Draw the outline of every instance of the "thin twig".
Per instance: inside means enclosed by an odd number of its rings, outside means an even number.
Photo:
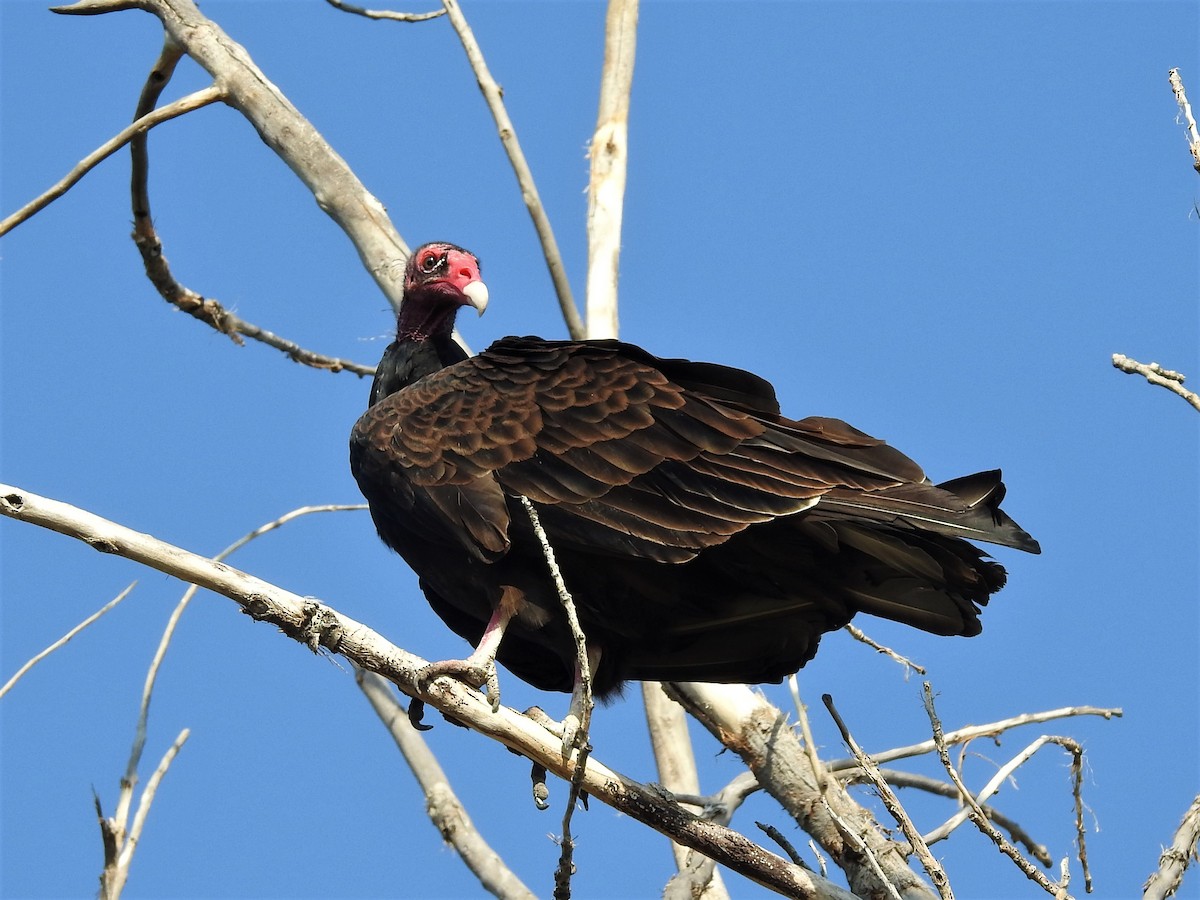
[[[960,794],[957,788],[952,784],[926,775],[881,767],[880,772],[889,785],[902,788],[911,788],[955,800],[960,800]],[[1020,844],[1044,866],[1049,867],[1053,861],[1046,846],[1038,843],[1015,821],[993,806],[981,804],[986,816],[998,826],[1009,832],[1011,839]],[[859,783],[867,779],[860,773],[855,773],[846,778],[845,784]],[[935,843],[927,833],[924,838],[929,845]]]
[[[944,869],[933,856],[927,844],[903,807],[896,795],[881,774],[877,765],[859,746],[835,707],[832,696],[827,693],[822,695],[822,700],[845,742],[855,756],[860,768],[875,787],[885,807],[895,820],[904,834],[943,900],[954,900],[954,894]]]
[[[578,750],[567,804],[563,816],[560,860],[555,875],[554,897],[558,900],[570,900],[570,880],[574,870],[573,857],[574,843],[571,833],[571,822],[582,791],[582,779],[587,757],[590,751],[589,730],[593,705],[590,665],[585,634],[580,626],[574,603],[557,564],[554,551],[533,503],[523,494],[520,498],[542,548],[543,554],[563,607],[575,644],[578,681],[573,692],[571,714],[579,717],[578,727],[574,730],[568,725],[563,741],[564,758],[570,754],[572,743]]]
[[[252,60],[244,48],[229,37],[217,23],[203,15],[192,0],[81,0],[66,6],[52,7],[53,12],[69,15],[98,15],[117,9],[140,8],[159,18],[170,40],[182,48],[228,92],[226,103],[244,116],[266,144],[301,180],[325,213],[329,215],[352,242],[364,266],[394,308],[399,308],[403,291],[402,274],[409,249],[395,229],[382,203],[371,194],[341,157]]]
[[[795,864],[807,868],[807,864],[803,860],[795,848],[779,830],[778,828],[770,824],[756,821],[755,825],[774,840]]]
[[[190,729],[184,728],[164,754],[155,770],[148,780],[142,793],[126,844],[121,853],[122,862],[127,866],[140,839],[147,818],[158,788],[169,767],[190,735]]]
[[[637,0],[609,0],[605,30],[605,54],[602,72],[597,123],[590,147],[590,172],[587,221],[588,249],[587,301],[587,334],[589,338],[615,338],[618,332],[617,285],[628,153],[628,122],[639,9]]]
[[[164,300],[229,337],[240,346],[243,335],[284,352],[293,361],[332,372],[349,371],[361,376],[372,375],[375,368],[317,353],[240,318],[215,300],[207,298],[179,283],[172,273],[153,223],[148,188],[149,161],[146,130],[142,129],[129,139],[132,158],[131,199],[134,222],[133,239],[142,257],[147,276]],[[136,111],[137,121],[150,117],[184,50],[168,35],[141,93]]]
[[[1086,836],[1083,818],[1082,783],[1082,748],[1074,739],[1058,736],[1044,735],[1039,737],[998,770],[980,791],[972,795],[974,802],[982,808],[983,802],[996,793],[1014,772],[1046,744],[1057,744],[1072,754],[1072,772],[1076,830],[1079,855],[1084,874],[1086,891],[1090,892],[1091,878],[1086,849]],[[952,831],[971,816],[972,808],[966,805],[939,827],[925,835],[925,840],[932,844],[949,836]],[[1048,855],[1037,857],[1044,865],[1048,864]],[[983,808],[984,815],[991,819],[991,814]]]
[[[906,668],[906,679],[910,670],[922,675],[926,674],[925,668],[900,654],[890,648],[880,644],[871,638],[860,629],[852,624],[847,624],[843,629],[855,639],[873,648],[879,653],[887,656]]]
[[[0,698],[4,697],[26,673],[35,665],[43,659],[66,644],[74,637],[97,620],[127,597],[138,582],[134,581],[112,600],[77,625],[56,641],[38,653],[22,665],[17,671],[0,689]]]
[[[1200,840],[1200,795],[1197,795],[1184,815],[1170,845],[1161,854],[1158,869],[1150,875],[1143,888],[1143,900],[1162,900],[1173,895],[1181,885],[1184,874],[1191,861],[1198,858],[1197,847]]]
[[[133,793],[138,781],[138,770],[147,737],[149,709],[158,673],[183,613],[189,605],[198,589],[193,583],[186,590],[170,616],[148,670],[143,688],[135,734],[125,775],[121,780],[117,806],[111,821],[119,844],[135,837],[133,829],[128,832],[130,838],[125,838],[125,828],[133,800]],[[291,511],[257,528],[240,538],[213,557],[214,562],[220,562],[251,541],[278,528],[300,516],[321,512],[365,509],[365,504],[342,505],[306,506]],[[136,827],[143,806],[147,803],[144,789],[134,821]]]
[[[521,193],[539,239],[549,272],[568,331],[573,339],[582,339],[585,335],[584,325],[574,301],[565,268],[549,218],[540,199],[535,182],[502,99],[502,90],[489,71],[481,49],[456,0],[443,0],[444,7],[465,51],[482,93],[498,129],[499,136],[516,176]]]
[[[1107,719],[1123,717],[1122,708],[1103,708],[1088,706],[1077,706],[1015,716],[1007,719],[981,725],[968,726],[943,734],[943,742],[948,747],[982,737],[995,737],[1006,731],[1020,726],[1076,716],[1093,715]],[[925,754],[937,750],[937,741],[932,740],[870,754],[877,764]],[[857,762],[852,758],[831,761],[824,764],[832,771],[838,772],[857,767]]]
[[[18,225],[27,220],[63,195],[99,163],[127,144],[134,137],[145,132],[159,124],[224,99],[225,91],[214,84],[141,116],[81,160],[58,182],[45,192],[0,222],[0,236],[6,234]]]
[[[342,11],[371,19],[396,21],[409,23],[427,21],[445,15],[444,9],[423,13],[409,13],[387,10],[371,10],[338,0],[325,0],[332,6]]]
[[[935,710],[931,685],[927,680],[923,685],[924,702],[934,735],[933,739],[943,766],[959,791],[963,801],[969,808],[969,817],[983,833],[989,837],[1005,855],[1009,856],[1024,874],[1058,900],[1071,900],[1062,885],[1051,881],[1012,844],[1008,841],[988,819],[977,801],[967,788],[949,756],[942,730],[942,726]]]
[[[351,511],[360,511],[368,509],[367,504],[326,504],[322,505],[308,505],[294,509],[248,533],[231,544],[214,557],[215,560],[224,560],[236,551],[250,542],[302,516],[328,512]]]
[[[118,900],[127,881],[133,858],[152,804],[162,779],[190,734],[190,730],[185,727],[165,753],[143,790],[132,825],[126,833],[123,820],[103,817],[99,799],[95,796],[95,803],[105,847],[105,863],[100,878],[100,897],[104,900]]]
[[[1197,172],[1200,172],[1200,132],[1197,128],[1197,124],[1192,112],[1191,106],[1187,98],[1178,68],[1172,68],[1169,72],[1169,82],[1178,104],[1186,126],[1190,152],[1193,157],[1193,165]]]
[[[1188,390],[1183,387],[1185,376],[1178,372],[1166,369],[1157,363],[1144,364],[1120,354],[1113,354],[1112,362],[1115,368],[1130,374],[1141,374],[1148,382],[1165,388],[1179,395],[1200,412],[1200,395]]]
[[[899,890],[886,875],[876,855],[870,845],[858,834],[851,828],[848,822],[834,811],[827,798],[823,796],[822,803],[827,813],[838,828],[843,837],[854,846],[855,850],[863,856],[879,882],[888,891],[888,896],[894,900],[902,900]]]

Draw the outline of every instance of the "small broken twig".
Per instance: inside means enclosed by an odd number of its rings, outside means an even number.
[[[887,656],[906,668],[905,676],[908,676],[908,669],[922,675],[926,674],[925,668],[891,649],[878,643],[867,635],[860,629],[852,624],[847,624],[843,629],[855,639],[873,648],[879,653]]]

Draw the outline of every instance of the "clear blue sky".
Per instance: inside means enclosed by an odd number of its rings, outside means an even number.
[[[656,352],[743,365],[773,380],[787,412],[839,416],[914,455],[936,480],[1002,466],[1012,515],[1043,543],[1041,558],[997,550],[1011,575],[975,639],[937,639],[873,621],[860,625],[929,667],[947,728],[1073,704],[1124,707],[1124,719],[1063,721],[972,746],[972,786],[1042,733],[1074,734],[1088,749],[1088,844],[1099,898],[1134,897],[1199,786],[1198,416],[1178,398],[1110,367],[1113,351],[1200,376],[1196,211],[1199,188],[1165,76],[1176,65],[1200,102],[1195,3],[650,3],[643,7],[632,110],[630,176],[622,261],[622,336]],[[144,277],[129,235],[128,162],[122,153],[1,243],[4,481],[66,501],[205,554],[299,505],[358,500],[346,463],[346,433],[366,402],[367,382],[301,368],[259,344],[241,348],[163,304]],[[427,821],[414,782],[346,670],[251,622],[227,599],[202,594],[188,611],[162,673],[151,716],[146,772],[183,726],[193,734],[159,792],[126,897],[455,897],[479,890]],[[476,348],[508,333],[564,336],[529,222],[474,80],[448,23],[373,24],[314,2],[208,2],[204,5],[380,196],[408,242],[447,238],[477,251],[493,298],[487,316],[463,327]],[[1,521],[0,677],[139,578],[122,607],[39,667],[0,705],[0,892],[6,897],[79,897],[93,893],[102,855],[90,791],[111,811],[131,740],[144,670],[182,584],[37,528]],[[374,363],[391,327],[389,309],[343,236],[235,111],[218,105],[157,129],[151,139],[153,212],[176,276],[249,320],[322,352]],[[161,38],[156,19],[137,10],[91,19],[54,17],[41,3],[5,0],[0,11],[0,211],[6,214],[47,187],[128,120]],[[594,124],[604,9],[600,3],[467,3],[463,4],[505,95],[580,295],[584,279],[585,147]],[[303,519],[247,547],[232,562],[298,593],[317,596],[429,659],[460,655],[464,647],[427,609],[408,570],[378,542],[363,512]],[[441,723],[428,737],[485,836],[538,894],[550,894],[563,787],[554,784],[554,812],[533,810],[526,763],[484,739]],[[928,731],[916,681],[842,635],[831,635],[800,681],[810,704],[828,691],[868,751],[922,740]],[[577,897],[656,897],[671,870],[666,842],[597,803],[578,818]],[[1073,851],[1067,757],[1045,750],[996,801],[1060,859]],[[1001,898],[1039,895],[981,836],[965,828],[937,847],[960,897]],[[654,780],[636,692],[597,715],[596,756],[639,780]],[[696,739],[705,790],[719,789],[739,767],[705,734]],[[761,800],[734,821],[753,836],[755,818],[796,834],[776,806]],[[949,803],[904,795],[924,829],[952,814]],[[566,706],[503,676],[508,704]],[[185,61],[165,99],[205,85],[203,73]],[[817,738],[832,757],[845,755],[831,722],[816,715]],[[1200,874],[1192,873],[1182,895],[1200,898]],[[733,875],[736,897],[762,893]]]

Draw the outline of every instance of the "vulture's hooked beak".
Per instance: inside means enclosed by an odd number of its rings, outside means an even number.
[[[475,308],[481,317],[487,306],[489,296],[487,286],[480,280],[472,280],[461,289],[462,293],[470,305]]]

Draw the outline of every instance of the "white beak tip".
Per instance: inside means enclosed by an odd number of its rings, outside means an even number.
[[[486,285],[481,281],[476,280],[469,283],[463,288],[462,292],[472,306],[477,309],[479,315],[482,315],[487,306],[489,294]]]

